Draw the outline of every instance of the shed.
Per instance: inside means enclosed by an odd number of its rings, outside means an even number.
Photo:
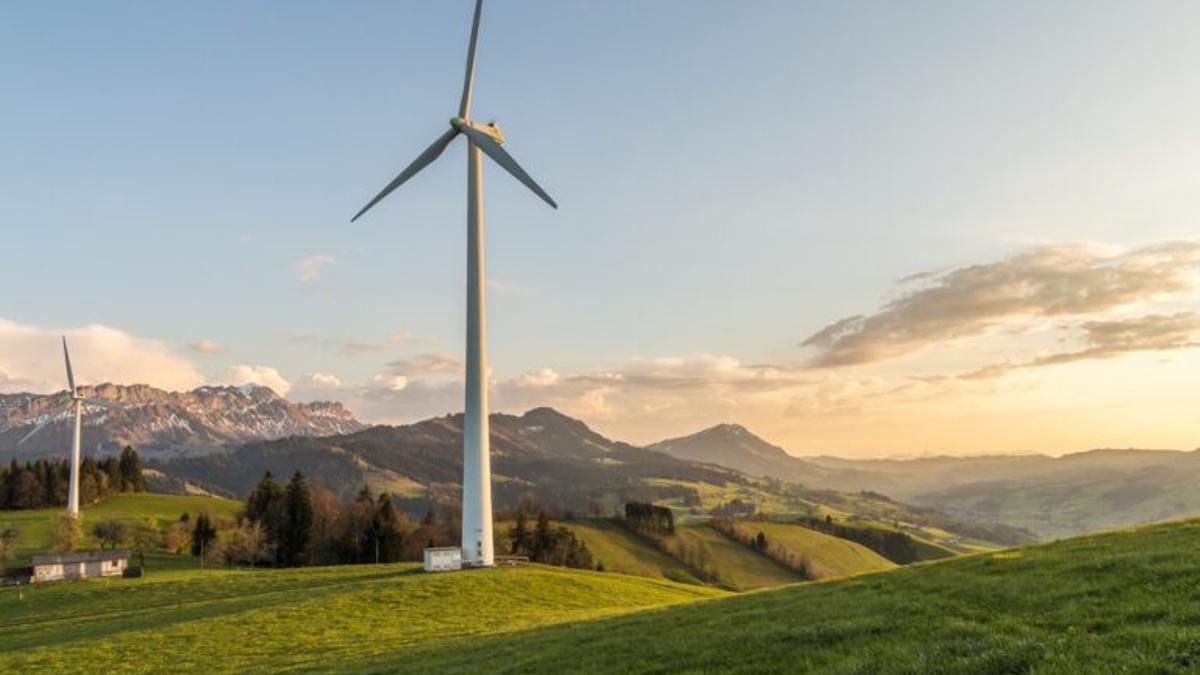
[[[429,572],[435,572],[459,570],[462,568],[462,549],[455,547],[437,547],[424,549],[424,571]]]
[[[83,551],[61,554],[33,556],[31,562],[33,583],[69,579],[80,579],[92,577],[121,576],[128,565],[131,551],[114,549],[113,550]]]

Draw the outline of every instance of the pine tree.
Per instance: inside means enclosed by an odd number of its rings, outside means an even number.
[[[511,534],[512,545],[511,546],[511,554],[516,555],[528,550],[529,546],[529,533],[527,527],[527,518],[524,510],[518,510],[513,528]]]
[[[143,475],[143,468],[140,458],[131,446],[126,446],[121,452],[118,465],[120,480],[120,485],[113,485],[111,489],[125,492],[141,492],[146,490],[146,481]]]
[[[217,531],[208,514],[203,511],[196,517],[192,532],[192,537],[191,552],[193,556],[203,556],[205,549],[210,548],[217,538]]]
[[[284,498],[285,523],[283,527],[279,550],[280,562],[285,565],[299,565],[302,561],[302,557],[310,541],[313,521],[313,510],[310,493],[302,473],[297,470],[286,487]]]
[[[531,558],[536,561],[541,561],[554,548],[554,538],[550,528],[548,516],[544,510],[539,513],[536,525],[533,544],[531,548]]]

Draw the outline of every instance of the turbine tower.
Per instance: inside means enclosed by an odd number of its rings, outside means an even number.
[[[496,122],[481,124],[473,121],[470,117],[476,52],[483,0],[477,0],[471,30],[462,95],[457,115],[450,120],[450,127],[351,219],[352,223],[406,181],[437,159],[459,134],[467,136],[467,322],[462,510],[462,546],[464,563],[471,566],[489,566],[494,564],[487,384],[483,210],[482,153],[488,156],[552,207],[557,208],[557,204],[520,166],[502,146],[506,140]]]
[[[102,405],[107,405],[103,402],[86,398],[81,395],[75,384],[65,335],[62,339],[65,363],[69,387],[70,406],[73,412],[72,445],[70,465],[69,488],[66,515],[73,518],[79,518],[79,478],[81,458],[81,429],[82,405],[86,401]],[[53,421],[53,417],[47,417],[19,441],[20,445]]]

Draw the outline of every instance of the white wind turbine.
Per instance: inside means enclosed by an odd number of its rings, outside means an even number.
[[[470,37],[463,90],[458,114],[449,121],[451,127],[399,174],[353,218],[352,223],[402,184],[437,159],[459,134],[467,136],[468,154],[467,321],[462,520],[462,547],[465,564],[476,566],[493,565],[493,542],[488,407],[486,376],[485,284],[484,267],[482,153],[487,155],[552,207],[557,208],[557,204],[518,164],[501,145],[506,141],[496,123],[479,124],[470,119],[476,48],[483,0],[477,0]]]
[[[75,518],[79,517],[79,489],[81,454],[81,423],[83,402],[86,402],[107,407],[107,402],[82,396],[75,384],[65,335],[62,339],[65,363],[69,386],[70,406],[73,411],[73,428],[68,497],[66,515]],[[53,416],[48,416],[18,442],[19,446],[53,421]]]

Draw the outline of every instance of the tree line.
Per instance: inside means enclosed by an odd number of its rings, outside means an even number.
[[[761,529],[754,533],[755,528],[751,525],[747,527],[742,527],[734,520],[730,518],[715,518],[710,522],[714,528],[726,536],[792,570],[807,580],[815,578],[812,572],[810,562],[806,556],[793,552],[776,542],[772,542]]]
[[[897,531],[865,526],[856,526],[835,522],[829,515],[824,519],[810,517],[800,519],[797,524],[837,537],[856,542],[878,553],[892,562],[903,565],[919,560],[915,543],[909,535]]]
[[[510,554],[520,556],[527,556],[531,561],[547,564],[580,569],[603,569],[595,561],[590,550],[571,530],[564,526],[552,527],[547,513],[544,509],[539,511],[534,528],[530,529],[528,523],[528,516],[524,508],[518,508],[515,514],[515,521],[509,533],[510,545]]]
[[[670,508],[644,502],[627,502],[625,506],[624,524],[630,529],[638,533],[655,537],[661,537],[673,535],[675,530],[673,513]]]
[[[190,553],[211,564],[267,565],[280,567],[420,561],[425,547],[450,545],[458,539],[459,516],[454,512],[439,514],[431,509],[419,520],[412,520],[395,506],[393,496],[386,492],[374,494],[365,485],[352,502],[342,503],[325,487],[310,484],[301,472],[295,472],[286,484],[280,484],[269,470],[248,494],[241,511],[234,518],[220,518],[202,511],[193,519],[185,515],[167,533],[165,542],[168,550]]]
[[[70,465],[67,459],[41,459],[20,464],[15,458],[7,465],[0,465],[0,509],[39,509],[66,505],[70,480]],[[147,487],[140,458],[132,447],[126,446],[119,455],[98,459],[90,457],[83,459],[80,467],[80,504],[90,504],[114,493],[146,491]]]

